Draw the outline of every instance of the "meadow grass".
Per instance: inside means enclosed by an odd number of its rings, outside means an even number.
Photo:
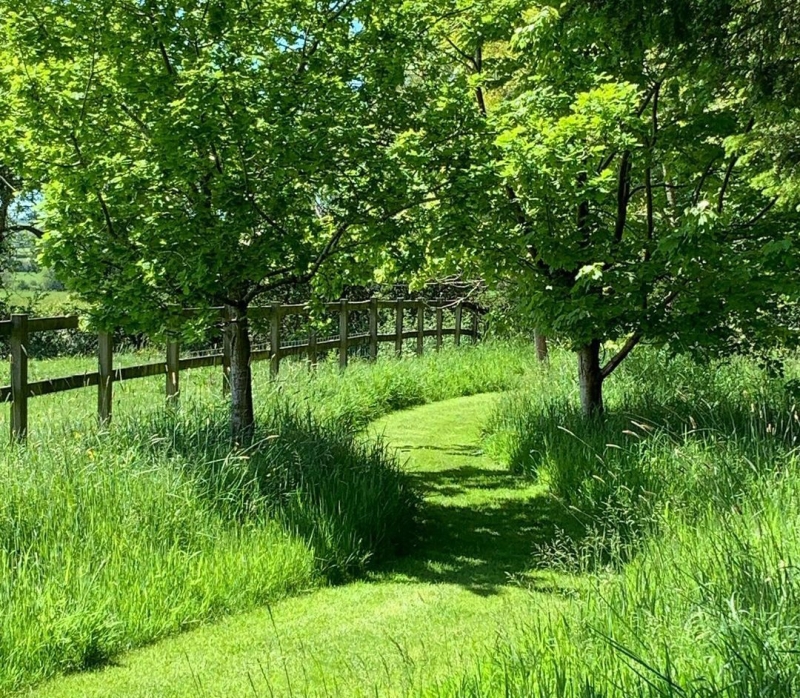
[[[516,350],[486,346],[495,363],[473,372],[492,384],[500,363],[520,369],[503,385],[519,389],[498,398],[484,396],[431,405],[392,416],[373,427],[411,460],[406,469],[423,498],[417,547],[405,558],[384,558],[368,579],[277,604],[267,613],[248,614],[127,656],[120,667],[45,684],[37,696],[163,695],[480,696],[607,698],[632,696],[751,697],[789,698],[800,693],[800,594],[796,565],[800,548],[800,468],[795,447],[800,422],[794,406],[796,365],[788,364],[786,377],[773,377],[746,358],[707,365],[653,351],[637,351],[607,384],[607,416],[589,423],[578,415],[574,356],[554,350],[549,369],[533,369],[513,357]],[[419,374],[402,390],[378,371],[374,396],[354,401],[334,376],[299,376],[296,382],[273,387],[294,411],[303,405],[347,434],[376,414],[444,392],[454,385],[466,392],[476,383],[442,375],[447,357],[430,357],[433,374]],[[307,379],[327,399],[315,407],[302,383]],[[355,366],[352,380],[366,381],[370,366]],[[237,497],[233,511],[248,510]],[[482,423],[484,450],[477,442]]]
[[[77,674],[46,683],[28,694],[42,698],[90,698],[106,696],[185,698],[198,696],[255,697],[283,696],[324,697],[412,696],[470,665],[475,654],[495,642],[497,635],[505,632],[507,620],[523,609],[554,610],[580,592],[580,581],[572,576],[535,568],[530,544],[551,538],[555,514],[540,486],[512,474],[492,461],[480,447],[481,425],[497,400],[497,394],[484,394],[444,401],[390,414],[369,426],[369,436],[380,436],[397,451],[422,498],[416,544],[408,555],[384,560],[359,581],[318,590],[229,618],[127,654],[102,671]]]
[[[98,430],[94,422],[96,390],[88,389],[32,399],[29,444],[2,449],[0,468],[0,692],[31,684],[53,675],[103,665],[120,652],[232,612],[244,610],[323,583],[355,574],[411,543],[416,497],[393,457],[381,443],[357,437],[359,427],[390,410],[463,394],[513,387],[535,360],[526,346],[490,344],[413,359],[387,360],[372,364],[356,362],[344,373],[327,361],[310,373],[304,365],[285,362],[279,381],[269,381],[265,364],[254,366],[258,427],[254,445],[245,451],[230,448],[219,372],[193,371],[183,375],[180,408],[164,407],[163,380],[145,379],[115,386],[115,415],[110,430]],[[44,377],[74,372],[92,359],[32,361],[31,374]],[[121,357],[119,362],[136,362],[140,357]]]
[[[745,358],[702,366],[686,358],[639,351],[608,383],[606,418],[588,423],[574,411],[574,389],[567,379],[571,357],[554,355],[549,375],[534,376],[527,388],[507,398],[489,424],[491,447],[511,469],[535,480],[580,521],[582,530],[563,533],[535,551],[541,567],[579,572],[591,580],[593,591],[556,614],[517,615],[520,633],[485,656],[476,670],[463,674],[437,696],[663,696],[786,697],[800,694],[800,582],[796,567],[800,554],[800,465],[796,451],[800,425],[794,402],[796,366],[788,366],[787,377],[775,378]]]

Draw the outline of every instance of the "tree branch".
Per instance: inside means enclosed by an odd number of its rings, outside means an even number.
[[[464,61],[473,67],[476,72],[480,72],[480,68],[477,62],[475,57],[471,56],[465,51],[452,41],[451,37],[445,36],[445,40]]]
[[[667,190],[674,191],[687,188],[687,185],[680,185],[667,182],[656,182],[651,184],[652,189],[663,188]],[[646,185],[639,185],[639,186],[632,188],[629,193],[629,198],[632,199],[637,194],[643,191],[646,191]]]
[[[173,75],[174,71],[173,67],[171,63],[164,44],[162,40],[159,39],[158,44],[159,50],[166,70],[169,75]]]
[[[661,83],[663,81],[657,81],[645,96],[635,112],[637,118],[642,116],[650,102],[660,89]],[[607,157],[602,160],[597,169],[598,174],[599,173],[606,169],[617,155],[617,151],[615,150],[608,154]]]
[[[774,206],[777,202],[779,197],[776,196],[770,200],[770,201],[761,211],[748,221],[739,227],[749,227],[753,225],[763,218]]]
[[[487,117],[488,113],[482,88],[480,84],[478,84],[475,89],[476,95],[476,99],[480,111],[483,117]],[[473,62],[476,74],[481,74],[482,70],[482,47],[479,42],[476,48],[475,55]]]
[[[257,297],[283,287],[307,283],[315,277],[324,262],[336,251],[343,236],[358,221],[348,220],[341,223],[335,230],[306,272],[293,274],[289,273],[283,278],[266,284],[260,283],[253,287],[243,298],[244,303],[249,304]],[[381,216],[376,222],[385,222],[398,215],[417,206],[437,200],[437,197],[426,197],[420,200],[408,203]],[[288,267],[265,274],[264,279],[273,277],[289,271]]]
[[[651,244],[655,234],[654,207],[652,176],[652,165],[655,147],[658,137],[658,108],[661,83],[657,82],[654,88],[652,99],[652,128],[647,157],[647,162],[645,173],[646,210],[647,232],[647,244],[645,250],[645,261],[649,261],[652,253]]]
[[[624,232],[627,219],[628,205],[630,198],[630,172],[631,168],[630,159],[630,151],[626,150],[623,154],[619,170],[617,193],[617,212],[615,230],[615,239],[616,243],[621,242]]]
[[[605,366],[601,370],[601,375],[603,379],[607,378],[622,362],[640,342],[643,337],[637,332],[630,336],[629,338],[615,356],[611,358]]]
[[[7,225],[2,231],[3,233],[8,232],[28,232],[40,239],[45,235],[45,231],[35,226],[27,224],[14,224],[12,225]]]
[[[713,170],[714,165],[719,158],[716,154],[709,162],[700,177],[695,188],[692,201],[695,205],[698,203],[701,192],[702,194],[702,189]]]
[[[721,215],[723,210],[725,195],[731,179],[734,168],[738,161],[740,155],[734,154],[730,160],[719,192],[717,206],[717,214]],[[754,125],[754,117],[751,117],[745,129],[745,134],[748,134],[752,129]]]
[[[144,136],[145,135],[149,140],[151,136],[149,127],[123,102],[119,102],[119,107],[137,126]]]

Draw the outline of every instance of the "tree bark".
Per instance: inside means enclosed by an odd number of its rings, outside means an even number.
[[[246,309],[228,307],[229,320],[225,328],[226,337],[230,351],[230,428],[232,441],[237,444],[246,446],[251,442],[254,430],[254,416],[252,392],[251,359],[251,346],[247,313]]]
[[[600,362],[600,340],[593,340],[588,344],[583,346],[577,351],[578,359],[578,373],[582,411],[585,417],[594,417],[603,413],[603,402],[602,391],[603,377]]]
[[[536,328],[534,331],[534,342],[535,344],[537,357],[540,362],[546,362],[548,359],[548,348],[547,337]]]

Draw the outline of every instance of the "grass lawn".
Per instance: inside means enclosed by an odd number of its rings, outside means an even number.
[[[533,569],[535,545],[551,539],[557,527],[570,528],[571,522],[542,489],[494,464],[480,449],[481,429],[498,396],[486,394],[431,404],[387,416],[369,427],[399,449],[425,497],[420,545],[411,554],[373,572],[369,579],[284,600],[269,608],[237,616],[120,657],[115,664],[98,671],[63,677],[25,694],[42,697],[115,696],[307,696],[412,695],[437,691],[437,686],[468,669],[482,650],[514,634],[525,615],[554,613],[579,594],[584,585],[577,578]]]
[[[23,290],[15,289],[8,292],[9,302],[14,305],[24,306],[36,299],[37,314],[42,315],[54,314],[58,315],[63,313],[63,307],[66,305],[78,305],[79,301],[71,294],[67,291],[45,291],[33,289],[27,289]]]

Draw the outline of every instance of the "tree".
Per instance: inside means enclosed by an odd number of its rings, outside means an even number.
[[[431,196],[395,167],[395,134],[415,128],[418,105],[426,103],[427,81],[407,79],[414,52],[423,32],[411,7],[386,0],[337,0],[333,2],[270,0],[254,4],[241,0],[79,0],[65,5],[51,0],[0,0],[0,20],[8,40],[3,68],[9,108],[6,131],[19,149],[17,164],[28,188],[40,191],[45,260],[71,289],[96,304],[98,322],[138,330],[161,330],[180,306],[225,305],[231,318],[225,329],[231,346],[231,427],[236,439],[247,440],[253,424],[248,308],[256,301],[299,284],[328,282],[317,275],[336,254],[351,260],[350,279],[363,270],[399,215]]]
[[[664,12],[663,3],[634,3],[581,0],[537,4],[501,0],[476,4],[455,3],[442,13],[452,19],[441,30],[440,46],[452,56],[453,82],[462,86],[460,99],[481,115],[463,141],[471,156],[458,173],[450,176],[450,195],[433,215],[426,244],[436,260],[449,259],[453,265],[480,264],[488,278],[514,276],[523,287],[537,327],[569,338],[577,352],[582,409],[588,416],[603,411],[602,384],[641,341],[671,342],[683,348],[732,344],[744,329],[781,334],[778,310],[786,294],[794,294],[798,222],[796,189],[779,186],[770,134],[794,127],[790,111],[767,115],[762,102],[741,87],[748,70],[722,71],[718,52],[702,53],[700,34],[730,48],[745,16],[734,6],[709,14],[712,3],[674,0]],[[470,221],[458,212],[464,200],[483,212]],[[608,342],[618,342],[618,350],[603,361]],[[710,38],[709,17],[722,22]]]

